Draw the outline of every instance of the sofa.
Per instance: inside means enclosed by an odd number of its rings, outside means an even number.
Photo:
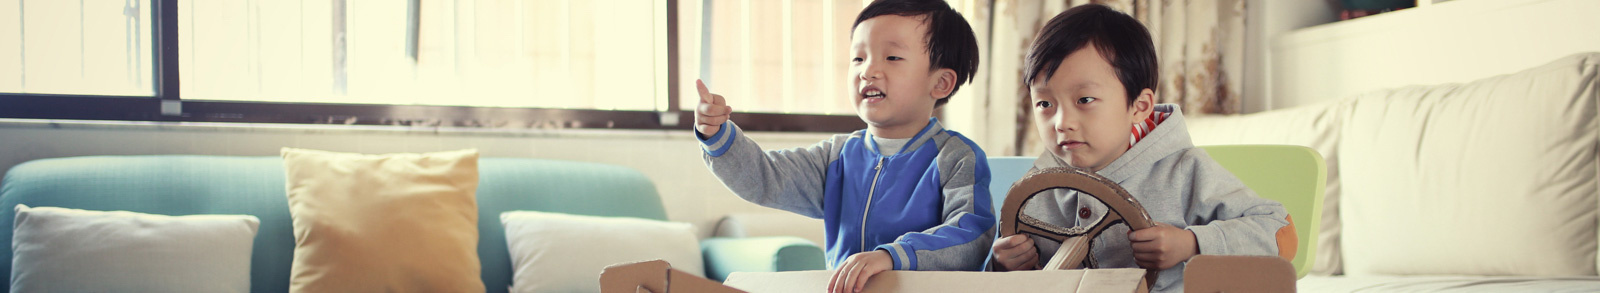
[[[1318,246],[1313,273],[1299,282],[1301,292],[1398,291],[1600,291],[1597,237],[1600,233],[1600,119],[1600,53],[1581,53],[1518,72],[1457,84],[1421,85],[1381,90],[1317,104],[1237,116],[1196,116],[1188,121],[1196,145],[1257,144],[1288,144],[1311,147],[1323,155],[1329,172],[1320,231]]]
[[[16,212],[12,209],[19,204],[106,211],[126,211],[165,215],[232,214],[253,215],[260,220],[250,260],[250,292],[287,292],[296,243],[286,198],[284,162],[280,157],[250,157],[163,155],[158,156],[100,156],[45,159],[23,163],[9,170],[0,184],[0,225],[13,228]],[[598,216],[667,220],[667,214],[652,182],[637,170],[606,164],[522,158],[482,158],[479,163],[479,185],[475,196],[479,214],[477,252],[482,267],[481,278],[488,292],[506,292],[514,275],[500,216],[505,211],[527,210]],[[754,237],[738,239],[718,239],[702,242],[706,275],[725,275],[734,270],[821,269],[821,248],[793,237]],[[11,275],[13,255],[10,245],[7,253],[0,255],[0,275]],[[10,228],[0,230],[0,240],[11,244],[14,234]]]

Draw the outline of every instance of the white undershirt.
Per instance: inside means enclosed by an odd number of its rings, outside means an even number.
[[[873,140],[878,146],[879,153],[886,156],[897,154],[910,140],[910,138],[900,139],[890,139],[873,136]]]

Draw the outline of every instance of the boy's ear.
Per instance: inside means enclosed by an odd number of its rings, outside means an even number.
[[[1142,90],[1131,105],[1132,115],[1130,118],[1132,123],[1140,123],[1149,118],[1153,111],[1155,103],[1154,100],[1154,92],[1150,89],[1147,88]]]
[[[933,86],[931,93],[932,98],[936,100],[948,97],[954,89],[956,84],[956,74],[954,70],[946,68],[940,68],[942,69],[935,70],[930,77],[934,79]]]

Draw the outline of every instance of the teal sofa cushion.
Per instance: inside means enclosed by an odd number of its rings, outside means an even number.
[[[795,236],[768,236],[766,237],[731,238],[710,238],[701,243],[707,278],[719,282],[725,281],[728,276],[735,272],[772,272],[814,270],[826,270],[825,258],[822,250],[810,241]]]

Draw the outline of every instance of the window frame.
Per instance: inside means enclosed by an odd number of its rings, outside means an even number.
[[[64,94],[0,93],[0,118],[124,121],[159,122],[207,122],[301,124],[504,129],[619,129],[646,130],[690,130],[694,123],[694,111],[679,108],[679,93],[684,80],[679,74],[679,0],[667,0],[667,102],[665,111],[649,111],[409,105],[385,104],[290,103],[274,102],[183,100],[180,90],[177,0],[153,0],[151,4],[153,49],[153,96],[70,95]],[[748,131],[807,132],[841,133],[864,129],[867,125],[854,115],[754,113],[733,113],[731,119]]]

